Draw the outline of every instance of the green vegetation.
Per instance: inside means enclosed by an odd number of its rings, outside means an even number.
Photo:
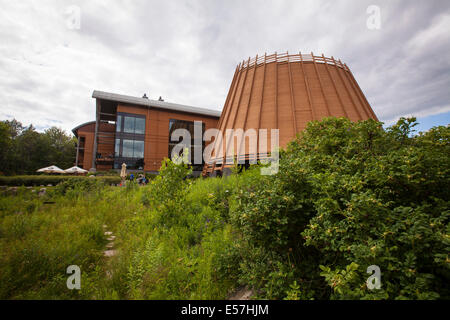
[[[90,177],[80,176],[51,175],[30,175],[28,176],[0,176],[0,186],[46,186],[50,184],[55,185],[68,180],[81,181],[87,179],[91,179]],[[97,176],[96,179],[100,180],[106,184],[120,184],[121,179],[116,172],[115,176],[111,175]]]
[[[411,136],[415,119],[403,119],[385,131],[380,124],[372,120],[354,123],[344,119],[330,118],[310,123],[307,129],[281,153],[279,174],[261,177],[259,167],[255,166],[242,173],[223,178],[185,179],[191,171],[186,167],[165,160],[160,173],[144,188],[130,182],[123,188],[106,186],[99,178],[65,181],[42,196],[20,187],[15,195],[3,193],[0,198],[0,299],[223,299],[243,284],[253,288],[257,298],[282,299],[448,299],[449,266],[450,166],[450,127],[436,127],[426,133]],[[67,290],[65,269],[70,265],[81,266],[81,290]],[[381,268],[381,290],[367,290],[367,269],[372,264]],[[118,254],[110,258],[102,256],[107,243],[104,225],[118,237],[113,242]]]
[[[15,120],[7,121],[0,121],[0,175],[30,174],[35,173],[37,169],[53,165],[66,169],[73,166],[75,162],[76,148],[76,138],[57,127],[52,127],[46,130],[42,133],[37,132],[33,126],[25,127],[19,122]]]
[[[415,119],[402,119],[394,126],[385,131],[380,124],[372,120],[355,123],[342,119],[326,119],[321,122],[311,122],[306,131],[281,154],[280,172],[274,177],[263,177],[239,192],[230,214],[233,223],[243,234],[244,248],[237,251],[250,258],[240,263],[241,280],[258,288],[262,297],[273,298],[330,299],[420,299],[449,298],[449,254],[450,127],[438,127],[418,136],[410,137]],[[365,283],[368,276],[366,270],[369,265],[378,265],[381,269],[381,290],[368,290]]]

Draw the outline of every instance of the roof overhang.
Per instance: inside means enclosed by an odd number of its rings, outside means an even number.
[[[142,106],[150,108],[156,108],[180,112],[195,114],[212,117],[219,118],[221,114],[221,111],[214,110],[201,108],[178,104],[142,98],[100,91],[95,90],[92,95],[93,98],[103,100],[117,102],[134,105]]]
[[[90,121],[79,125],[76,127],[72,129],[73,134],[77,137],[78,137],[77,131],[82,127],[83,127],[87,125],[94,124],[97,122],[95,121]]]

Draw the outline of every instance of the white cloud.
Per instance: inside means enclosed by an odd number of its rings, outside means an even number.
[[[448,34],[450,6],[448,1],[341,1],[152,1],[137,0],[117,1],[58,1],[54,0],[22,1],[0,0],[0,98],[3,103],[0,113],[0,118],[14,117],[26,124],[32,123],[39,128],[57,124],[68,130],[83,122],[94,119],[94,102],[90,94],[95,89],[140,96],[145,92],[152,98],[163,97],[167,101],[220,110],[223,106],[236,64],[250,56],[278,51],[323,53],[341,59],[348,64],[380,119],[388,122],[401,116],[412,114],[423,116],[449,111],[450,62],[447,54],[450,47]],[[367,7],[372,4],[380,5],[382,22],[381,30],[368,30],[366,26]],[[81,30],[71,30],[66,27],[65,8],[75,4],[81,8]]]

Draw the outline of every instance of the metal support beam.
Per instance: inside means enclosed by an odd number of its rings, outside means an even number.
[[[96,99],[96,123],[95,128],[94,143],[92,159],[92,169],[96,169],[96,164],[97,146],[98,132],[99,128],[100,114],[101,105],[99,99]]]
[[[79,136],[79,134],[77,138],[77,143],[76,158],[75,166],[78,166],[79,156],[80,144],[80,140],[81,140]]]
[[[100,112],[100,116],[101,115],[111,116],[115,118],[117,115],[118,114],[114,114],[108,113]]]

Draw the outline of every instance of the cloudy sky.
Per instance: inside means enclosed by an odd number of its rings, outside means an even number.
[[[312,52],[336,57],[347,63],[380,120],[390,124],[401,116],[415,115],[427,126],[450,123],[450,0],[391,1],[370,0],[336,1],[262,1],[203,0],[195,1],[102,0],[70,1],[52,0],[20,1],[0,0],[0,119],[17,119],[27,125],[31,123],[40,130],[53,125],[69,130],[81,123],[93,120],[95,103],[91,96],[94,89],[142,97],[145,92],[152,100],[162,96],[166,101],[213,109],[221,110],[236,66],[241,60],[260,54],[278,52]],[[380,9],[380,29],[373,29],[376,11],[367,10],[372,4]]]

